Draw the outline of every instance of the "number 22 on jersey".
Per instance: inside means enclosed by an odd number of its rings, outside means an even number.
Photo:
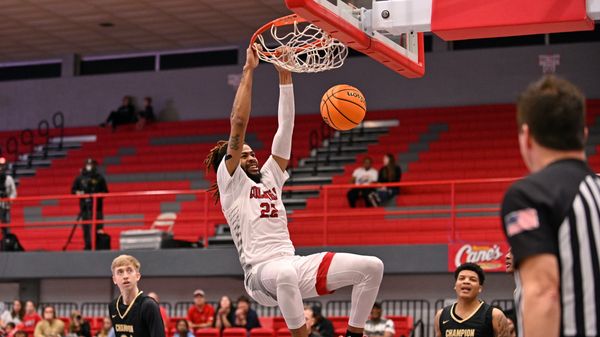
[[[271,204],[265,202],[260,204],[261,211],[260,218],[277,218],[278,216],[278,211],[275,204]]]

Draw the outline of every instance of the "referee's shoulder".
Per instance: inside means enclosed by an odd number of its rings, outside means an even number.
[[[504,202],[516,198],[526,195],[532,191],[532,189],[537,189],[536,186],[538,185],[537,182],[531,179],[532,176],[528,176],[523,178],[516,181],[509,186],[504,195]]]

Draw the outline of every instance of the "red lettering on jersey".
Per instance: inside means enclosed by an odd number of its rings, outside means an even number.
[[[255,186],[252,186],[250,192],[250,199],[261,199],[278,200],[276,189],[261,191],[259,187]]]

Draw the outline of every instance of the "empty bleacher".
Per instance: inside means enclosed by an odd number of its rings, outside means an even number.
[[[520,177],[527,173],[519,155],[514,108],[511,104],[489,106],[402,110],[369,112],[369,121],[383,121],[372,129],[357,129],[349,133],[322,134],[322,122],[319,115],[297,115],[293,142],[292,177],[288,185],[292,188],[305,187],[302,191],[285,192],[292,240],[297,246],[444,243],[451,241],[503,241],[496,213],[498,205],[510,180],[478,182],[461,180]],[[228,139],[229,120],[172,122],[153,124],[142,130],[126,127],[115,132],[95,127],[64,129],[66,136],[95,136],[95,141],[85,142],[78,148],[69,149],[64,158],[51,158],[49,166],[36,168],[34,176],[20,176],[19,197],[68,195],[73,181],[86,158],[93,157],[99,161],[112,193],[159,190],[204,190],[215,180],[215,172],[205,172],[203,162],[205,156],[218,139]],[[160,213],[176,212],[175,239],[194,242],[214,235],[216,226],[225,223],[219,207],[205,197],[204,193],[106,197],[105,204],[106,231],[112,236],[112,247],[117,247],[121,230],[148,228]],[[53,197],[43,201],[31,200],[14,203],[12,214],[13,229],[27,250],[60,250],[79,211],[77,200]],[[379,167],[384,153],[394,153],[403,170],[401,193],[392,204],[376,209],[348,208],[345,192],[352,186],[335,187],[349,183],[352,172],[367,154],[375,159],[375,167]],[[270,152],[270,143],[277,124],[276,117],[256,117],[251,120],[246,139],[255,149],[258,159],[264,161]],[[595,155],[600,142],[599,103],[593,100],[589,105],[590,145],[588,150],[592,167],[600,167],[600,157]],[[83,240],[79,229],[68,249],[81,249]],[[45,221],[59,221],[50,231],[30,224]],[[315,133],[318,137],[319,148],[313,148]],[[45,140],[37,136],[35,143],[42,144]],[[13,134],[3,133],[1,139]]]

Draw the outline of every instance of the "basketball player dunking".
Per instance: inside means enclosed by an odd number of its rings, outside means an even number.
[[[135,257],[127,255],[121,255],[113,260],[111,267],[113,281],[118,287],[120,291],[120,296],[109,304],[109,311],[116,337],[165,337],[165,330],[158,303],[152,298],[145,295],[138,288],[137,284],[140,278],[140,263]]]
[[[481,267],[473,263],[464,263],[457,268],[454,274],[455,278],[455,284],[454,288],[457,295],[457,302],[438,311],[435,316],[434,321],[435,337],[509,337],[508,325],[505,316],[501,310],[492,307],[481,300],[479,298],[485,278],[485,275]]]
[[[286,212],[282,200],[282,188],[288,177],[286,170],[290,156],[294,119],[294,100],[291,72],[278,68],[280,89],[278,112],[278,128],[272,143],[271,155],[260,169],[252,148],[244,143],[251,107],[251,97],[253,73],[259,63],[254,46],[247,49],[247,56],[242,78],[235,97],[231,117],[231,129],[229,142],[222,141],[208,154],[205,164],[217,172],[217,183],[212,189],[220,200],[223,212],[231,230],[245,276],[244,285],[249,295],[260,304],[267,306],[279,306],[288,327],[294,337],[308,337],[302,299],[326,294],[345,286],[353,286],[351,307],[346,337],[362,337],[364,326],[377,295],[383,273],[383,264],[378,258],[344,253],[322,253],[297,257],[288,232]]]

